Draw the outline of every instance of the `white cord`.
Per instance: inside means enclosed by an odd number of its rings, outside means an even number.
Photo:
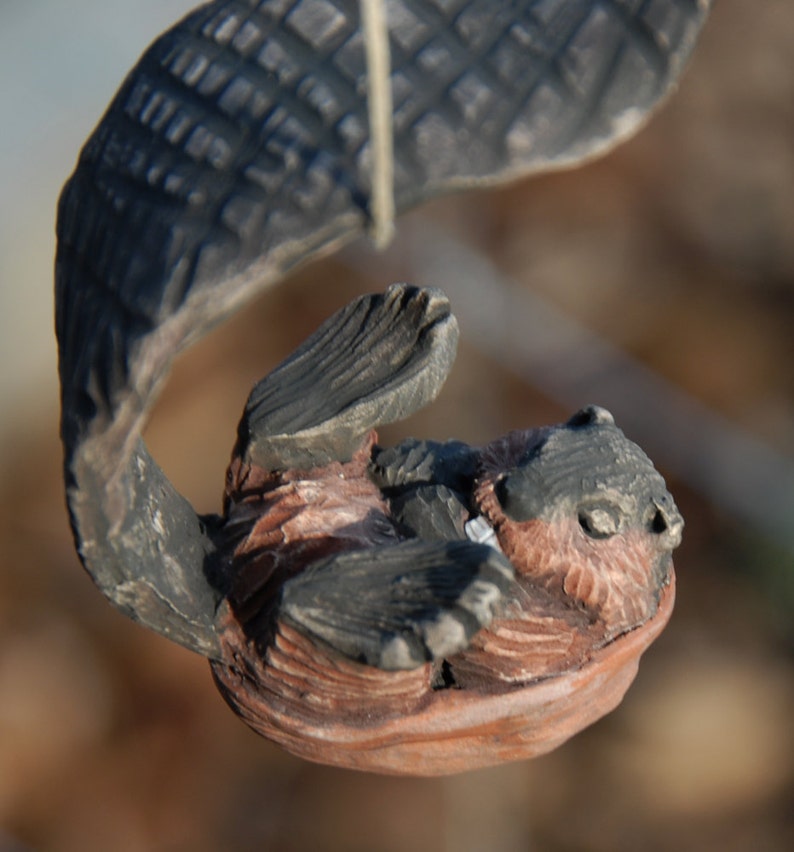
[[[385,248],[393,238],[395,212],[392,111],[393,107],[390,76],[390,55],[388,25],[384,0],[360,0],[360,5],[366,54],[368,114],[369,118],[371,159],[371,186],[370,213],[372,220],[371,236],[377,248]]]

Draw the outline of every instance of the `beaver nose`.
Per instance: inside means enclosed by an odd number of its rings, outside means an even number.
[[[650,514],[649,529],[658,539],[658,543],[662,549],[671,551],[678,547],[681,542],[684,523],[683,518],[669,494],[665,494],[660,498],[653,498],[652,503],[652,509]]]

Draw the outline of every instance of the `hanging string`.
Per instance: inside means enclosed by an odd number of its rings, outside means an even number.
[[[390,55],[388,25],[384,0],[360,0],[360,5],[365,45],[367,72],[367,98],[370,134],[371,164],[371,183],[370,214],[372,220],[371,235],[377,248],[385,248],[393,237],[395,228],[394,173],[392,112],[393,108],[390,75]]]

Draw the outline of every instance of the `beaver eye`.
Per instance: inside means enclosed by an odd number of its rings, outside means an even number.
[[[580,507],[578,514],[579,525],[587,536],[596,539],[606,539],[616,534],[620,527],[620,517],[617,509],[613,506],[600,504],[591,506]]]

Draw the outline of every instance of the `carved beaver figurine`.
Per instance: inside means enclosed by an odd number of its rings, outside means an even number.
[[[666,624],[672,608],[675,585],[670,553],[679,544],[683,522],[663,480],[640,449],[623,435],[608,412],[592,405],[561,425],[513,432],[478,450],[459,442],[405,441],[391,450],[378,447],[374,426],[405,417],[435,397],[454,360],[458,327],[441,292],[395,285],[384,294],[361,297],[339,312],[253,390],[242,419],[226,483],[220,566],[228,593],[217,614],[223,659],[212,663],[215,679],[228,702],[254,729],[308,759],[353,768],[404,774],[443,774],[546,752],[617,705],[634,676],[640,655]]]

